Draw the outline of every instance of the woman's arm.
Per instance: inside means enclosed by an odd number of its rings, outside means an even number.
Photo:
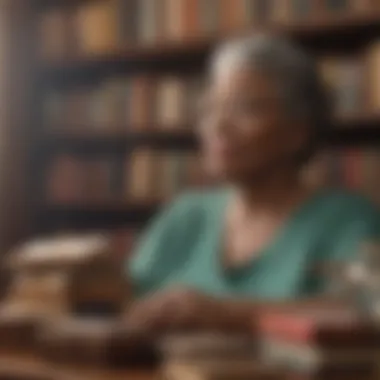
[[[300,308],[341,307],[345,303],[336,299],[321,297],[291,301],[267,302],[248,300],[219,299],[186,289],[175,289],[153,295],[135,303],[127,312],[125,318],[128,325],[133,329],[151,333],[184,330],[211,330],[225,332],[234,332],[253,333],[255,316],[264,312],[287,310],[294,308]]]
[[[199,319],[199,328],[214,329],[225,331],[250,332],[254,329],[254,324],[255,316],[268,312],[273,312],[285,310],[313,308],[336,308],[338,309],[344,307],[347,303],[342,299],[338,299],[330,297],[321,296],[305,299],[281,301],[259,301],[229,300],[221,300],[213,299],[209,300],[210,307],[204,306],[204,310],[210,311],[202,313],[203,317]]]

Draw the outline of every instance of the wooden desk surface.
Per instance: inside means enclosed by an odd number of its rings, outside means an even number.
[[[16,376],[39,380],[43,379],[72,380],[127,380],[154,380],[158,378],[158,371],[150,370],[100,370],[77,368],[65,366],[58,367],[49,365],[49,364],[33,356],[21,356],[0,354],[0,377],[7,375],[11,375]]]

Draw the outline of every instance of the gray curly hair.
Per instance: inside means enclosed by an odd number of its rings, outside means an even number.
[[[308,159],[319,145],[331,124],[331,104],[328,92],[320,76],[314,59],[299,47],[288,40],[277,36],[261,35],[253,35],[224,43],[216,49],[211,58],[211,72],[216,73],[222,71],[231,66],[235,67],[240,65],[251,67],[262,72],[277,83],[280,95],[289,116],[301,120],[311,129],[311,141],[305,152],[302,153],[304,159]]]

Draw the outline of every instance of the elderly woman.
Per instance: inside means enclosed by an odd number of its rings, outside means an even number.
[[[316,270],[325,262],[348,259],[359,250],[361,242],[380,236],[380,217],[371,203],[359,196],[345,192],[310,188],[302,179],[301,171],[316,150],[330,122],[329,104],[314,63],[306,54],[286,40],[261,35],[230,42],[220,47],[212,57],[210,78],[199,118],[199,133],[203,147],[205,167],[210,174],[228,183],[224,188],[181,196],[155,219],[144,236],[128,270],[137,298],[127,317],[132,326],[153,329],[196,328],[225,329],[248,329],[253,313],[263,307],[275,307],[293,300],[311,303],[326,291],[328,279]]]

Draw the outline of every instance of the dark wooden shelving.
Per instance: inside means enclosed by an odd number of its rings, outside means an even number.
[[[152,201],[130,203],[120,202],[116,203],[92,204],[88,204],[84,203],[68,205],[62,204],[47,204],[42,212],[40,216],[40,225],[44,231],[61,229],[65,230],[69,227],[76,230],[111,228],[130,224],[136,226],[143,225],[163,206],[163,202],[158,200]]]
[[[348,145],[352,146],[367,145],[380,145],[380,113],[370,113],[368,112],[341,118],[336,124],[327,137],[327,144],[330,145],[344,146]]]
[[[195,38],[191,40],[172,43],[156,43],[152,46],[139,46],[116,49],[102,54],[85,55],[66,59],[67,60],[41,63],[42,68],[40,74],[43,79],[48,82],[67,84],[79,81],[93,81],[94,77],[98,77],[143,71],[167,71],[171,72],[180,71],[198,71],[204,64],[210,50],[224,38],[215,36],[208,38]],[[380,34],[380,12],[372,12],[371,14],[353,15],[345,15],[323,18],[294,23],[269,26],[238,33],[240,35],[257,32],[271,32],[281,34],[287,34],[311,50],[338,51],[348,51],[361,47],[375,36]]]
[[[82,154],[113,153],[130,151],[136,147],[146,146],[159,150],[169,149],[174,150],[192,150],[198,148],[198,142],[192,127],[188,126],[181,128],[171,130],[167,129],[165,130],[152,126],[152,128],[143,132],[122,132],[122,127],[118,130],[105,132],[94,133],[89,129],[87,133],[83,128],[74,133],[64,132],[47,135],[43,141],[40,151],[45,152],[70,152]],[[363,145],[380,144],[380,114],[364,114],[342,118],[335,126],[326,138],[326,145],[342,146],[347,145]]]
[[[39,10],[44,9],[51,7],[57,6],[61,7],[66,6],[75,6],[83,4],[83,3],[93,1],[91,2],[100,1],[105,1],[103,0],[30,0],[33,4],[34,7]]]
[[[186,75],[194,73],[198,76],[203,69],[213,48],[227,36],[215,35],[183,41],[155,43],[151,45],[122,47],[100,54],[74,54],[61,60],[42,61],[36,62],[35,79],[37,89],[53,86],[73,86],[85,83],[94,85],[106,78],[121,75],[132,75],[137,73],[160,74],[165,73]],[[54,155],[60,152],[89,155],[128,153],[136,147],[145,146],[159,150],[190,150],[197,149],[198,145],[194,130],[189,124],[170,130],[153,124],[137,133],[132,126],[116,126],[104,132],[96,132],[89,126],[79,126],[74,130],[73,126],[49,126],[48,133],[42,128],[38,141],[33,148],[37,171],[38,194],[43,194],[44,178],[39,178],[38,174],[51,157],[46,154]],[[335,54],[360,52],[366,45],[380,37],[380,10],[371,13],[334,16],[316,15],[314,19],[280,24],[270,24],[239,32],[238,36],[258,32],[268,32],[289,36],[313,53]],[[52,204],[42,198],[37,211],[39,230],[49,232],[68,229],[82,230],[118,227],[125,225],[143,226],[162,205],[163,200],[157,199],[144,202],[105,202],[101,204],[86,203],[62,204]],[[326,145],[336,147],[368,145],[380,145],[380,114],[365,113],[339,119],[334,128],[326,138]],[[106,0],[31,0],[37,11],[35,15],[50,7],[74,7],[90,1],[108,1]],[[36,120],[33,124],[42,126],[41,120]]]
[[[180,130],[154,130],[143,132],[121,132],[93,133],[90,131],[87,133],[60,133],[49,135],[42,141],[42,150],[46,152],[57,152],[61,151],[85,154],[113,153],[129,151],[138,146],[144,146],[154,148],[158,150],[166,149],[177,150],[187,149],[191,150],[196,148],[198,144],[195,134],[188,128]]]

